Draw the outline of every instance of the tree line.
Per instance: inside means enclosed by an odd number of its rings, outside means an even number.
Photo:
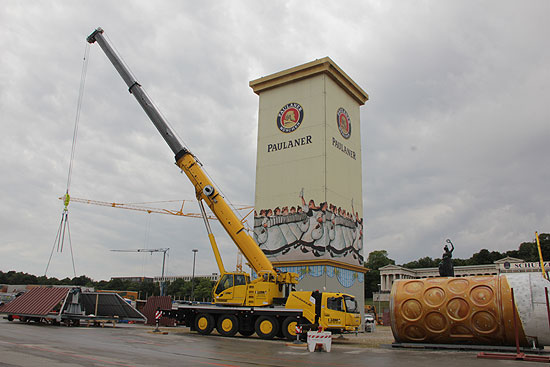
[[[54,277],[38,276],[21,272],[9,271],[5,273],[0,270],[0,284],[7,284],[30,285],[34,284],[45,285],[69,285],[90,287],[99,290],[137,291],[140,299],[144,300],[151,296],[160,294],[159,284],[155,282],[138,282],[126,281],[116,278],[109,281],[102,280],[97,282],[84,275],[78,277],[58,279]],[[539,261],[538,248],[535,240],[528,242],[524,242],[519,245],[518,249],[501,252],[483,249],[466,259],[453,258],[453,266],[480,265],[491,264],[498,260],[508,256],[531,262]],[[191,282],[179,279],[167,284],[166,293],[175,299],[186,300],[191,299],[192,287],[195,300],[207,302],[211,300],[211,295],[214,282],[204,278],[195,278],[194,288]],[[377,292],[380,281],[380,273],[379,268],[391,264],[395,265],[395,261],[389,258],[386,250],[375,250],[369,254],[364,266],[370,270],[365,274],[364,288],[366,298],[371,298],[373,292]],[[420,268],[438,267],[441,259],[428,256],[400,265],[411,269]],[[550,234],[543,233],[539,235],[542,254],[550,254]]]
[[[71,285],[85,287],[91,287],[97,290],[133,291],[138,292],[138,298],[144,300],[151,296],[156,296],[160,295],[160,288],[158,283],[150,281],[136,282],[115,278],[108,281],[102,280],[96,281],[84,275],[78,277],[58,279],[54,277],[38,276],[26,273],[13,271],[4,272],[0,271],[0,284],[13,285]],[[211,293],[214,283],[206,278],[195,278],[194,283],[180,279],[174,281],[166,284],[166,293],[174,299],[183,300],[189,300],[192,298],[198,301],[211,301]],[[191,294],[193,290],[193,297]]]
[[[535,262],[539,261],[538,249],[536,240],[529,242],[524,242],[520,244],[517,250],[509,250],[504,252],[490,251],[487,249],[482,249],[467,259],[453,258],[453,266],[479,265],[492,264],[498,260],[508,256],[524,260],[527,262]],[[395,265],[395,261],[389,258],[386,250],[375,250],[370,253],[364,266],[370,270],[365,274],[365,298],[371,298],[373,292],[377,292],[380,281],[380,275],[379,268],[390,264]],[[426,256],[410,262],[400,265],[406,268],[412,269],[438,267],[442,258],[433,258]],[[550,255],[550,234],[544,233],[539,235],[542,255]]]

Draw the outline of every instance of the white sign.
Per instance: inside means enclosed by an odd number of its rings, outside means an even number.
[[[540,270],[541,269],[540,262],[536,262],[516,263],[512,263],[506,262],[502,264],[500,264],[501,269],[509,270],[513,270],[515,269],[519,270],[536,269]],[[544,266],[545,270],[550,268],[550,262],[544,262]]]

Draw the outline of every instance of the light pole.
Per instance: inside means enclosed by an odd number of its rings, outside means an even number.
[[[160,296],[165,296],[166,291],[165,286],[166,288],[165,279],[165,264],[166,254],[169,249],[165,249],[167,250],[163,252],[162,274],[161,276],[160,289]]]
[[[195,266],[196,254],[198,251],[198,249],[193,249],[193,262],[192,279],[192,286],[191,297],[191,301],[194,301],[194,284],[195,270]]]
[[[381,284],[378,284],[378,304],[377,319],[378,319],[381,312],[380,306],[381,302],[380,297],[381,299]]]

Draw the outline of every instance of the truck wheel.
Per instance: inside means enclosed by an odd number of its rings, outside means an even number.
[[[295,340],[296,338],[296,326],[298,325],[298,321],[296,317],[292,317],[288,316],[283,322],[282,327],[283,335],[289,340]]]
[[[229,337],[233,336],[237,333],[238,329],[238,320],[236,316],[227,314],[229,315],[223,315],[218,319],[217,326],[217,331],[223,336]]]
[[[207,335],[210,334],[214,327],[214,321],[213,317],[209,314],[202,313],[198,315],[197,315],[195,319],[195,328],[199,333],[203,335]]]
[[[256,320],[255,325],[255,329],[256,333],[260,338],[265,339],[273,339],[275,335],[277,335],[278,329],[279,331],[279,326],[277,320],[272,317],[268,316],[261,316]]]

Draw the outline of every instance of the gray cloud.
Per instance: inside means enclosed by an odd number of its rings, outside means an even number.
[[[439,257],[444,239],[450,237],[457,246],[456,256],[467,257],[480,249],[507,250],[547,229],[549,219],[547,191],[550,126],[547,101],[550,78],[547,14],[550,6],[545,0],[519,4],[511,1],[457,2],[361,2],[341,3],[242,1],[220,7],[218,2],[127,1],[86,3],[6,0],[1,6],[0,69],[1,152],[0,271],[16,270],[39,274],[44,271],[60,219],[62,204],[58,198],[65,190],[85,36],[101,25],[153,100],[233,203],[253,204],[258,102],[247,81],[328,55],[372,97],[361,111],[363,146],[364,210],[367,226],[364,252],[383,248],[400,263],[426,256]],[[92,44],[71,187],[72,196],[108,201],[137,202],[194,198],[193,188],[174,165],[171,153],[97,45]],[[110,253],[112,248],[170,247],[169,274],[190,273],[193,248],[199,248],[198,265],[204,274],[217,271],[201,221],[72,203],[69,210],[76,271],[99,280],[118,275],[156,275],[160,272],[161,256]],[[49,276],[73,276],[68,248],[53,255]],[[236,249],[218,227],[214,226],[227,269],[235,266]],[[190,212],[199,210],[190,202]]]

